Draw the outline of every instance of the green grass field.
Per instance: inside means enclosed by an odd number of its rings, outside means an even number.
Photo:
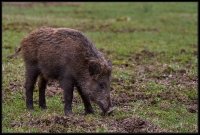
[[[136,2],[132,3],[111,3],[43,3],[15,4],[3,3],[2,12],[2,107],[2,132],[6,133],[11,132],[98,132],[184,132],[188,133],[193,132],[198,132],[197,117],[198,110],[197,107],[198,102],[197,81],[197,55],[198,51],[197,46],[197,3],[192,2],[184,3],[140,3]],[[77,92],[74,93],[73,108],[74,113],[72,117],[64,117],[62,98],[62,91],[56,82],[51,82],[48,86],[46,93],[47,103],[47,110],[41,110],[38,106],[38,89],[36,85],[34,95],[34,111],[27,111],[25,107],[24,84],[25,79],[24,74],[24,64],[21,55],[14,59],[7,59],[7,56],[13,54],[23,38],[26,35],[33,30],[42,26],[67,27],[77,29],[83,31],[107,57],[112,60],[113,66],[111,90],[111,94],[112,100],[116,107],[115,112],[110,116],[102,117],[97,106],[93,104],[96,113],[92,115],[83,116],[84,110],[83,104]]]

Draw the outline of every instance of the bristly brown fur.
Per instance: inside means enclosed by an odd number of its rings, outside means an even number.
[[[59,65],[60,63],[64,64],[66,60],[64,60],[67,55],[70,55],[71,59],[70,63],[71,62],[74,66],[72,67],[84,68],[80,65],[87,66],[89,60],[93,60],[98,61],[98,63],[102,66],[102,70],[105,70],[106,73],[109,68],[107,62],[102,54],[95,47],[92,42],[79,31],[73,29],[65,28],[55,28],[43,27],[39,29],[34,31],[27,37],[23,39],[21,43],[22,53],[24,60],[27,62],[37,63],[37,61],[43,61],[43,64],[47,65],[51,65],[50,61],[51,62],[54,62]],[[65,53],[67,52],[68,54]],[[76,69],[79,70],[81,69]]]

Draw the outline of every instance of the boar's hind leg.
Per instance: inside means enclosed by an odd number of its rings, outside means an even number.
[[[70,78],[67,78],[60,80],[60,85],[61,87],[64,91],[64,109],[65,115],[72,114],[72,102],[73,96],[74,84],[72,78],[68,77]]]
[[[38,88],[39,86],[39,107],[43,108],[41,109],[46,109],[46,104],[45,95],[45,91],[47,83],[47,81],[41,74],[39,77]]]
[[[77,85],[76,85],[78,92],[80,95],[84,104],[85,110],[85,114],[90,114],[94,113],[93,109],[90,102],[89,97],[83,93],[81,87]]]
[[[36,82],[38,76],[38,72],[37,67],[30,65],[26,65],[26,80],[25,84],[26,94],[26,106],[28,110],[33,109],[33,92],[34,86]]]

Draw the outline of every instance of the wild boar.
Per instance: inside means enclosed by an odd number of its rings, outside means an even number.
[[[83,100],[84,105],[86,114],[90,113],[94,113],[92,106],[90,101],[94,101],[101,109],[104,115],[109,111],[111,107],[110,88],[112,65],[110,60],[106,60],[102,53],[98,51],[92,42],[81,32],[77,30],[66,28],[60,28],[42,27],[32,32],[26,37],[21,41],[21,45],[18,51],[20,51],[24,60],[25,64],[25,85],[26,105],[27,109],[34,109],[33,104],[33,89],[38,77],[39,77],[38,85],[39,89],[39,107],[46,109],[45,91],[48,80],[54,79],[58,80],[60,86],[64,91],[64,109],[65,115],[72,114],[72,105],[73,93],[74,87],[77,87],[78,92]]]

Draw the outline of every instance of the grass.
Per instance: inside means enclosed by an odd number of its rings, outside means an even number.
[[[120,128],[127,125],[119,126],[120,122],[126,118],[139,117],[151,122],[168,132],[198,132],[197,125],[197,108],[192,111],[189,108],[197,106],[197,24],[197,3],[193,2],[187,3],[166,3],[156,2],[145,3],[135,2],[133,3],[121,2],[94,3],[88,2],[87,3],[49,4],[38,3],[18,6],[7,3],[3,3],[2,12],[2,70],[3,68],[2,93],[2,130],[4,133],[13,132],[120,132]],[[62,94],[56,94],[52,96],[47,96],[47,110],[41,110],[38,106],[38,87],[35,88],[34,96],[35,110],[31,112],[27,111],[25,107],[24,96],[24,64],[21,57],[11,60],[6,58],[8,55],[13,54],[15,49],[19,46],[21,39],[31,31],[41,26],[64,27],[68,27],[81,30],[93,41],[98,49],[102,50],[107,57],[112,60],[113,66],[112,78],[113,76],[111,96],[117,108],[113,115],[105,118],[99,115],[100,111],[96,105],[93,105],[97,114],[84,116],[84,107],[79,95],[75,92],[75,98],[73,105],[74,118],[65,121],[63,109]],[[60,121],[64,120],[65,124],[53,121],[59,116]],[[46,124],[41,121],[50,121],[50,125]],[[34,124],[35,121],[42,123]]]

